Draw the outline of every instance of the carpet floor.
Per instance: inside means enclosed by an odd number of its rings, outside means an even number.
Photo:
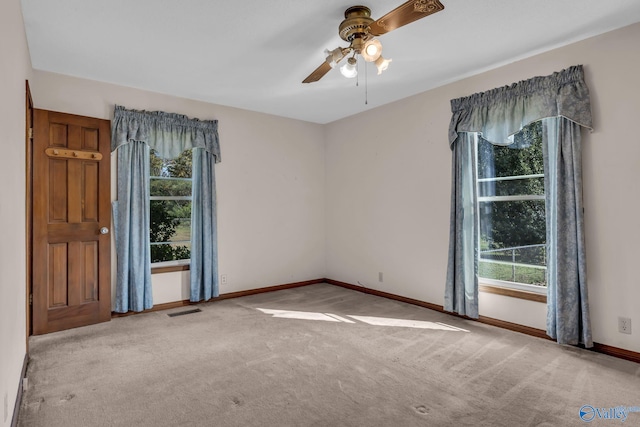
[[[589,417],[594,425],[617,425],[622,419],[604,418],[622,413],[619,408],[631,408],[624,425],[640,425],[640,386],[639,364],[497,328],[418,307],[330,285],[320,284],[198,305],[199,312],[171,317],[167,315],[195,309],[191,307],[118,318],[106,323],[30,338],[29,386],[22,400],[18,422],[20,426],[355,426],[582,426]]]

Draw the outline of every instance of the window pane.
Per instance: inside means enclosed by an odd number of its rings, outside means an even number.
[[[488,279],[511,282],[521,283],[539,286],[546,287],[546,280],[545,278],[546,270],[541,268],[534,268],[513,263],[508,264],[504,263],[499,263],[488,261],[480,261],[479,266],[479,276]]]
[[[545,251],[546,235],[546,222],[544,192],[544,171],[542,151],[542,126],[540,122],[528,126],[514,136],[514,143],[509,146],[497,146],[478,138],[478,194],[480,199],[478,203],[480,240],[479,276],[483,278],[536,285],[546,286],[546,255]],[[513,197],[508,200],[494,200],[493,197]]]
[[[544,176],[540,177],[530,178],[523,178],[504,180],[479,182],[479,197],[499,196],[522,195],[544,195]]]
[[[526,127],[514,136],[514,143],[507,146],[501,146],[492,144],[482,138],[478,138],[478,179],[488,178],[508,177],[540,174],[544,175],[544,169],[542,151],[542,122],[536,122]]]
[[[151,262],[186,259],[190,259],[191,221],[191,200],[150,200],[150,238],[152,258]]]
[[[544,200],[527,200],[511,202],[483,202],[479,203],[480,231],[480,253],[479,272],[480,276],[485,278],[546,286],[545,271],[546,261],[545,244],[546,240],[545,207]]]
[[[150,177],[150,196],[176,196],[191,197],[192,191],[192,183],[191,179],[161,178]]]
[[[546,244],[546,229],[545,206],[544,200],[526,200],[524,201],[498,202],[479,202],[480,232],[481,242],[486,244],[488,249]]]
[[[151,222],[151,234],[150,238],[151,242],[164,242],[186,240],[190,240],[191,200],[150,200]]]
[[[190,259],[191,226],[192,166],[192,151],[188,150],[182,153],[178,158],[169,160],[158,157],[156,152],[152,150],[150,158],[150,246],[152,263],[158,262]]]
[[[187,150],[181,153],[179,157],[175,159],[163,159],[157,156],[156,150],[151,150],[150,159],[150,176],[154,177],[165,177],[188,178],[192,178],[192,150]]]
[[[190,259],[190,242],[188,243],[182,244],[160,243],[151,245],[151,261],[152,263],[168,261],[181,260]]]

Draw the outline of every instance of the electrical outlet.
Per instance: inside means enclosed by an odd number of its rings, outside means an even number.
[[[379,272],[378,277],[379,282],[383,282],[383,272]]]
[[[622,317],[618,317],[618,329],[620,333],[628,334],[632,334],[631,327],[631,320],[630,318]]]
[[[226,285],[229,283],[229,278],[227,274],[222,274],[220,277],[221,284]]]

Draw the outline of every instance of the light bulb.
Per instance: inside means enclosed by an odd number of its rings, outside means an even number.
[[[357,60],[353,57],[352,57],[348,59],[347,63],[343,65],[340,69],[342,75],[347,78],[353,78],[357,76],[357,67],[356,69]]]
[[[382,50],[382,46],[378,39],[373,39],[366,41],[361,51],[361,54],[364,60],[368,62],[372,62],[377,60],[381,56]]]

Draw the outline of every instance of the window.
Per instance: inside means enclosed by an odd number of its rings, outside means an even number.
[[[542,293],[546,292],[546,228],[544,174],[542,143],[542,122],[539,121],[529,125],[512,137],[512,144],[505,146],[491,144],[479,136],[476,138],[479,247],[478,274],[483,283]]]
[[[154,150],[151,150],[150,159],[150,241],[151,263],[190,260],[191,232],[192,176],[192,150],[186,150],[178,157],[174,159],[161,159]]]

